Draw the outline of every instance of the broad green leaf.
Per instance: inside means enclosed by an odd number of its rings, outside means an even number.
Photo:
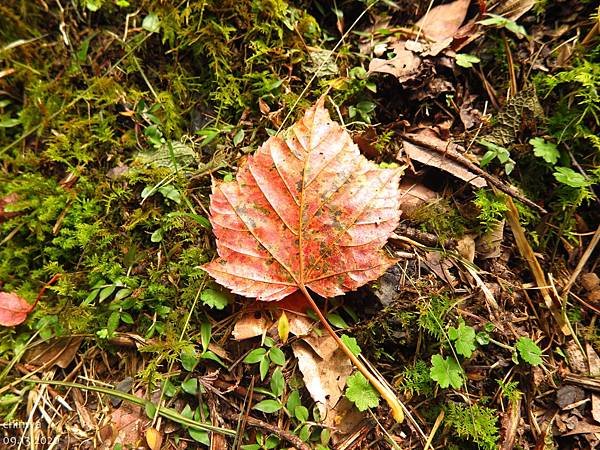
[[[355,338],[344,334],[340,337],[342,341],[352,352],[355,356],[357,356],[361,353],[361,349],[357,342]]]
[[[149,13],[143,20],[142,24],[142,28],[152,33],[157,33],[160,29],[160,20],[157,14],[153,13]]]
[[[281,368],[278,367],[273,373],[271,377],[270,385],[271,391],[274,395],[278,397],[282,395],[284,391],[285,387],[285,380]]]
[[[167,186],[161,186],[158,190],[164,197],[173,201],[180,205],[181,201],[181,194],[174,186],[170,185],[165,185]]]
[[[458,354],[470,358],[476,347],[475,342],[476,334],[474,328],[461,323],[458,328],[452,327],[449,328],[448,333],[449,338],[454,342],[455,349]]]
[[[115,311],[110,314],[108,321],[107,326],[108,331],[112,333],[116,330],[119,324],[120,320],[120,315],[118,311]]]
[[[209,307],[214,308],[219,310],[223,310],[229,303],[229,299],[230,297],[227,293],[210,288],[208,288],[203,290],[200,297],[202,302]]]
[[[244,134],[245,134],[243,129],[241,129],[234,135],[233,140],[233,142],[234,146],[238,146],[243,140],[244,138]]]
[[[309,416],[309,412],[307,408],[301,405],[298,405],[294,410],[294,415],[297,420],[301,422],[305,422],[308,420]]]
[[[533,146],[534,156],[542,158],[546,162],[553,165],[557,162],[560,155],[556,144],[545,141],[543,138],[537,137],[530,140],[529,143]]]
[[[270,363],[270,362],[269,358],[265,357],[260,361],[259,366],[259,368],[260,378],[262,382],[265,379],[269,369]]]
[[[540,365],[544,362],[541,357],[542,355],[542,351],[538,345],[531,339],[527,337],[520,337],[516,344],[516,348],[518,352],[520,357],[526,362],[534,366]]]
[[[364,411],[369,408],[378,406],[379,402],[379,395],[362,373],[357,372],[348,378],[346,382],[347,386],[345,394],[348,400],[352,401],[360,411]]]
[[[288,395],[288,398],[286,404],[286,408],[290,414],[294,415],[295,413],[295,409],[296,407],[301,405],[301,400],[299,391],[295,390]]]
[[[593,183],[583,175],[577,172],[570,168],[566,167],[556,167],[554,174],[555,179],[561,183],[571,187],[577,188],[581,188],[590,186]]]
[[[6,118],[1,120],[0,121],[0,128],[11,128],[16,126],[20,124],[21,120],[20,119],[10,118]]]
[[[145,412],[148,418],[153,419],[156,413],[156,406],[151,402],[146,402],[144,406]]]
[[[180,359],[183,367],[186,371],[190,372],[194,369],[197,364],[199,359],[194,347],[190,345],[183,348],[180,354]]]
[[[116,285],[110,285],[101,289],[99,296],[99,302],[103,301],[112,295],[116,289]]]
[[[480,162],[481,167],[484,167],[488,165],[496,156],[496,152],[492,151],[493,150],[488,150],[483,156]]]
[[[192,395],[196,395],[198,392],[198,380],[195,378],[190,378],[182,383],[181,386],[183,391],[187,393]]]
[[[97,11],[102,7],[103,1],[104,0],[86,0],[86,7],[89,11],[93,12]]]
[[[253,409],[261,411],[267,413],[273,413],[278,411],[282,408],[282,404],[277,400],[269,399],[268,400],[264,400],[256,404],[253,408]]]
[[[201,333],[201,343],[203,350],[203,352],[206,352],[210,343],[211,335],[211,324],[208,322],[203,322],[200,327]]]
[[[175,396],[177,392],[177,388],[176,387],[170,380],[166,380],[163,385],[163,389],[166,396],[171,398],[171,397]]]
[[[447,388],[451,386],[456,389],[461,388],[463,382],[462,369],[456,360],[451,357],[444,358],[442,355],[437,354],[432,356],[431,360],[432,366],[430,370],[430,377],[435,381],[443,388]]]
[[[465,68],[469,68],[473,67],[473,64],[481,62],[479,58],[473,55],[467,54],[457,54],[455,58],[456,62],[456,64],[460,66]]]
[[[338,328],[345,329],[349,328],[348,324],[345,321],[339,314],[335,313],[329,313],[327,316],[328,321],[334,326]]]
[[[248,353],[244,359],[243,360],[244,363],[247,363],[252,364],[257,363],[264,359],[264,355],[265,356],[267,351],[266,349],[261,347],[262,348],[257,348]]]
[[[282,350],[277,347],[272,347],[269,351],[269,356],[271,361],[276,364],[280,366],[286,365],[285,364],[285,355]]]
[[[162,242],[163,238],[163,234],[164,232],[162,228],[159,228],[153,232],[151,236],[151,242],[155,243],[159,243]]]
[[[128,288],[123,288],[118,291],[117,292],[114,298],[115,301],[119,301],[127,297],[132,294],[132,290]]]
[[[210,441],[208,432],[203,430],[199,430],[190,428],[188,430],[189,435],[197,442],[198,442],[207,446],[210,446]]]
[[[307,424],[301,427],[299,434],[298,432],[298,436],[302,441],[307,442],[310,437],[311,431],[311,425]]]

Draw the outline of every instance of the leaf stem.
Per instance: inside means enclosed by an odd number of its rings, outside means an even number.
[[[179,424],[193,429],[218,433],[228,436],[235,437],[236,433],[234,430],[218,427],[211,424],[199,422],[182,415],[172,408],[164,407],[160,407],[147,400],[125,392],[100,386],[88,385],[84,385],[76,383],[60,381],[38,380],[29,380],[35,384],[43,384],[73,388],[106,394],[137,405],[145,408],[149,405],[155,409],[156,413]]]
[[[368,369],[348,347],[344,343],[329,324],[317,305],[307,290],[305,286],[300,286],[301,291],[307,299],[309,304],[327,331],[336,342],[339,348],[345,353],[355,366],[367,379],[380,394],[388,404],[392,411],[394,419],[399,423],[403,422],[404,418],[403,406],[398,399],[395,393]]]

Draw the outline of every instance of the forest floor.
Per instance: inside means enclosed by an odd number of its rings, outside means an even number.
[[[0,449],[340,449],[575,449],[600,448],[600,294],[598,244],[600,237],[600,18],[593,2],[515,0],[503,2],[456,0],[447,2],[368,0],[309,1],[259,0],[184,1],[104,0],[0,2]],[[217,256],[209,208],[212,183],[235,180],[237,169],[271,136],[282,135],[320,98],[365,156],[380,168],[401,170],[400,222],[383,250],[396,261],[381,277],[345,295],[316,301],[345,344],[377,370],[404,406],[404,421],[397,423],[386,404],[296,296],[272,303],[234,295],[214,282],[202,267]]]

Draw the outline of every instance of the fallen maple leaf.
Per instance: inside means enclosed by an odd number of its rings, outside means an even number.
[[[392,391],[375,377],[347,348],[331,328],[309,294],[307,288],[324,297],[339,295],[359,287],[383,274],[395,261],[381,250],[399,222],[399,189],[400,169],[381,168],[360,154],[358,147],[342,127],[331,120],[322,98],[292,127],[287,138],[272,137],[240,165],[234,181],[214,183],[210,203],[211,221],[217,240],[218,259],[202,267],[221,284],[238,294],[267,301],[279,300],[300,289],[327,330],[358,368],[389,402],[396,418],[402,421],[402,408]]]
[[[272,137],[241,165],[234,181],[215,183],[211,197],[210,212],[220,258],[202,267],[220,283],[238,294],[263,300],[279,300],[304,287],[324,297],[340,295],[380,276],[395,261],[384,254],[382,248],[399,221],[399,169],[382,169],[362,156],[348,133],[331,119],[321,100],[306,112],[305,116],[291,128],[291,136],[285,141],[279,137]]]
[[[33,305],[29,304],[26,300],[22,298],[15,293],[0,292],[0,325],[8,327],[18,325],[25,321],[29,312],[31,312]]]

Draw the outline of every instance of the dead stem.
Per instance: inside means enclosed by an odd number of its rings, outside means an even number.
[[[339,348],[347,355],[354,365],[367,379],[380,394],[388,404],[392,411],[394,419],[399,423],[403,422],[404,416],[403,407],[393,391],[387,386],[362,363],[357,357],[344,343],[338,336],[329,324],[307,290],[304,286],[299,286],[302,292],[308,301],[311,307],[327,331],[336,342]]]

